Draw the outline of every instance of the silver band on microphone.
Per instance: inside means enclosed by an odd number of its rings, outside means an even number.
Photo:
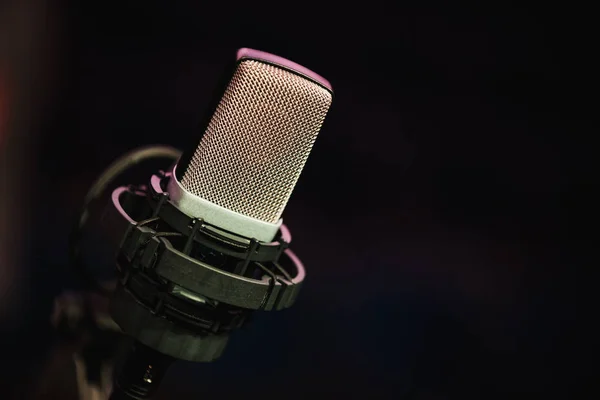
[[[174,204],[184,213],[193,218],[201,218],[207,222],[225,230],[229,231],[248,238],[254,238],[263,242],[270,242],[274,239],[282,224],[282,219],[273,224],[256,219],[230,210],[213,203],[189,192],[185,189],[177,179],[176,170],[176,164],[173,168],[171,176],[167,185],[170,201]]]

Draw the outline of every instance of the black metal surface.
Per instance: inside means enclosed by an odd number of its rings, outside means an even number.
[[[231,332],[243,326],[254,310],[276,310],[289,307],[294,303],[304,277],[304,268],[288,248],[290,237],[288,230],[283,227],[275,242],[265,244],[220,231],[215,227],[184,215],[168,201],[168,194],[154,190],[148,191],[143,187],[122,187],[115,190],[103,217],[102,224],[117,245],[116,260],[119,279],[117,288],[111,299],[110,308],[111,316],[124,332],[150,348],[177,359],[209,363],[222,355]]]
[[[218,358],[222,353],[227,343],[229,337],[228,333],[216,334],[210,333],[207,329],[193,328],[174,318],[170,319],[156,314],[149,308],[136,300],[134,296],[123,287],[119,287],[112,296],[110,310],[111,316],[124,332],[144,344],[160,352],[178,359],[199,362],[211,362]]]
[[[249,309],[260,309],[267,310],[287,308],[293,304],[301,287],[303,275],[303,267],[295,262],[285,242],[277,242],[271,246],[248,243],[244,246],[242,238],[238,239],[237,251],[225,250],[231,239],[218,241],[214,235],[198,239],[198,243],[210,246],[229,258],[228,263],[234,266],[230,271],[215,267],[188,256],[175,248],[169,239],[162,237],[156,237],[157,232],[147,226],[140,226],[128,221],[114,205],[109,204],[105,214],[105,224],[111,231],[114,238],[124,238],[114,242],[119,243],[121,272],[126,278],[130,272],[127,266],[131,263],[134,267],[152,271],[162,278],[207,297],[228,304]],[[129,207],[137,208],[141,207],[140,198],[136,201],[131,197],[140,196],[129,190],[117,189],[122,191],[116,200],[129,213]],[[259,270],[262,264],[255,263],[256,259],[271,259],[271,271],[284,270],[275,274],[261,273],[267,278],[256,279],[252,277],[253,270],[247,268],[248,262],[253,261],[252,266],[255,271]],[[194,238],[199,237],[205,231],[201,228],[190,226],[192,219],[186,216],[188,233],[194,233]],[[157,214],[162,217],[161,209],[173,210],[171,203],[165,202]],[[241,272],[240,261],[245,265],[245,276],[236,274],[236,269]],[[178,217],[183,219],[182,213],[176,213]],[[173,219],[165,220],[169,225]]]
[[[134,399],[139,400],[148,399],[152,397],[158,388],[168,368],[174,360],[173,358],[160,353],[149,347],[135,341],[130,351],[116,378],[114,387],[109,399],[112,400],[130,400]]]

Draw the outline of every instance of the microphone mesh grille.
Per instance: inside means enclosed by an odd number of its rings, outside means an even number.
[[[307,159],[332,101],[331,93],[310,80],[281,68],[255,60],[245,60],[240,62],[210,122],[181,179],[182,186],[191,193],[232,211],[270,223],[276,223],[280,218]]]

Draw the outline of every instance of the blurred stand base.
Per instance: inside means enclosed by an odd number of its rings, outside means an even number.
[[[108,314],[108,298],[92,293],[83,293],[65,292],[55,300],[53,313],[51,317],[52,324],[58,335],[55,346],[49,351],[41,367],[32,378],[30,387],[15,397],[30,399],[99,400],[107,400],[112,389],[113,375],[113,368],[126,353],[132,342],[123,334]]]

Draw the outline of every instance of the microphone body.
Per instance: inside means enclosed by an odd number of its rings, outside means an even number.
[[[147,185],[122,187],[115,190],[103,217],[103,223],[114,240],[119,283],[111,298],[110,315],[125,333],[136,339],[146,359],[154,350],[160,355],[158,365],[168,365],[164,357],[202,362],[211,362],[221,356],[231,332],[241,327],[256,310],[277,310],[289,307],[294,303],[305,276],[304,266],[290,249],[291,234],[282,221],[282,214],[307,159],[332,101],[332,90],[329,82],[306,68],[278,56],[251,49],[239,49],[232,74],[222,87],[222,94],[208,114],[199,138],[168,171],[154,174]],[[144,381],[149,372],[140,370],[121,375],[127,377],[116,382],[117,389],[133,398],[146,398],[153,391],[139,388],[157,384]],[[152,364],[137,360],[129,365]],[[140,379],[132,384],[132,375]]]

